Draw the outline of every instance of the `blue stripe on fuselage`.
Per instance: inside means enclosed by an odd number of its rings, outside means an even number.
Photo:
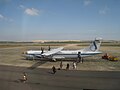
[[[95,55],[100,53],[81,53],[81,55]],[[79,55],[77,54],[54,54],[57,55]]]

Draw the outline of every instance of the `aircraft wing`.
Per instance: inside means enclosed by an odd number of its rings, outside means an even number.
[[[43,56],[39,55],[33,55],[39,58],[41,58]]]
[[[63,47],[59,47],[61,48],[53,49],[51,50],[42,54],[42,56],[49,56],[57,53],[63,49]]]

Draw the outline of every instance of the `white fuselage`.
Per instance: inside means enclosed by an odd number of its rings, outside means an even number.
[[[96,51],[98,52],[88,51],[84,52],[81,50],[64,50],[60,51],[57,53],[46,57],[48,58],[55,59],[68,58],[78,58],[78,52],[81,52],[81,57],[86,57],[98,54],[101,54],[101,52]],[[42,51],[38,50],[40,51],[36,51],[30,50],[31,51],[27,51],[26,56],[28,58],[33,58],[31,59],[35,58],[34,59],[36,58],[35,55],[41,55],[41,53]],[[48,51],[43,51],[45,52],[46,52]]]
[[[102,53],[98,51],[101,43],[101,39],[99,37],[98,39],[96,38],[89,46],[83,49],[79,50],[63,50],[63,47],[58,48],[56,49],[52,49],[48,51],[45,51],[41,50],[43,51],[39,50],[31,50],[26,52],[26,58],[33,58],[31,59],[40,58],[48,58],[55,59],[70,58],[77,58],[91,56],[98,54],[100,54]]]
[[[60,52],[55,55],[60,55],[65,57],[66,58],[78,58],[78,52],[81,52],[81,57],[85,57],[94,55],[102,53],[100,52],[92,52],[86,51],[88,52],[76,51],[60,51]]]

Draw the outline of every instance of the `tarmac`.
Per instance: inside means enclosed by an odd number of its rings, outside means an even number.
[[[59,68],[60,62],[61,61],[54,62],[47,60],[25,60],[23,56],[22,58],[22,53],[30,48],[31,50],[31,47],[14,47],[9,48],[1,48],[0,51],[0,90],[107,90],[120,90],[120,61],[116,62],[112,62],[104,60],[101,59],[101,56],[98,56],[88,57],[84,59],[84,64],[78,63],[76,71],[75,69],[74,71],[72,66],[74,60],[70,61],[66,60],[67,61],[63,61],[63,70],[57,70],[57,71],[54,75],[52,72],[51,68],[53,65],[57,68]],[[23,83],[19,80],[22,78],[23,74],[21,73],[26,72],[28,80],[27,79],[26,83]],[[119,52],[120,48],[116,47],[112,49],[114,49],[116,53],[111,52],[119,57]],[[68,63],[70,64],[70,70],[65,70],[67,62]],[[105,46],[105,50],[106,52],[106,48],[109,49],[106,47]],[[39,45],[37,48],[38,49]]]
[[[73,70],[56,70],[58,71],[54,74],[53,74],[51,69],[39,68],[32,68],[22,67],[12,66],[0,65],[0,90],[107,90],[120,90],[120,72],[118,71],[91,71]],[[21,77],[22,79],[22,73],[26,71],[28,80],[24,83],[20,82]]]
[[[23,53],[24,52],[28,50],[39,50],[40,48],[40,46],[23,46],[19,47],[12,47],[4,48],[0,48],[0,65],[18,66],[20,67],[37,68],[43,68],[50,69],[53,65],[58,68],[60,64],[61,60],[57,61],[58,62],[54,62],[51,60],[45,60],[47,59],[43,60],[40,59],[36,60],[26,60]],[[112,62],[107,60],[101,59],[102,55],[95,55],[97,56],[88,57],[84,58],[84,62],[83,64],[79,63],[77,65],[77,70],[85,70],[90,71],[88,70],[92,71],[90,70],[97,71],[120,71],[120,47],[112,47],[112,52],[111,50],[112,55],[117,56],[119,56],[119,61],[117,62]],[[70,68],[72,71],[73,67],[73,62],[76,61],[71,59],[69,60],[70,59],[67,59],[63,60],[63,68],[65,69],[68,62],[70,64]],[[102,52],[106,52],[110,47],[102,47]],[[82,47],[76,46],[73,46],[77,49]],[[113,51],[114,49],[114,53]]]

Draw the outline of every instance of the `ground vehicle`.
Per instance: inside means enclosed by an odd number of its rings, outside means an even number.
[[[118,61],[118,58],[114,56],[108,55],[107,53],[103,55],[102,58],[103,59],[105,59],[111,61]]]

